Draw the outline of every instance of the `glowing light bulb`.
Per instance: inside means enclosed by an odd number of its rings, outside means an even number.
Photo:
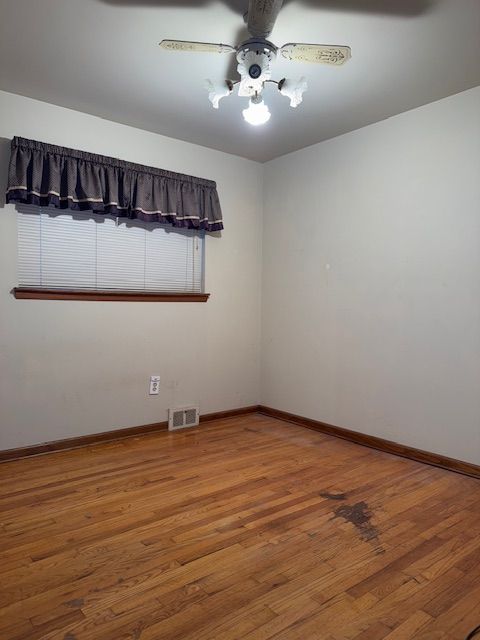
[[[271,115],[269,111],[268,106],[264,104],[263,100],[261,98],[256,101],[252,98],[247,109],[243,110],[243,116],[246,121],[250,124],[256,126],[264,124],[270,119]]]

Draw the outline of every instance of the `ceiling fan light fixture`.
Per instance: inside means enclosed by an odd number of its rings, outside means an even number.
[[[233,90],[233,83],[229,80],[222,82],[213,82],[209,79],[206,79],[204,84],[205,88],[209,93],[209,99],[212,104],[213,108],[218,109],[220,100],[225,97],[229,96]]]
[[[251,98],[248,108],[242,111],[243,116],[246,122],[254,126],[262,125],[269,121],[271,114],[268,108],[265,104],[261,98]]]
[[[290,107],[295,108],[303,101],[303,94],[307,89],[307,83],[305,77],[301,77],[298,81],[294,81],[283,78],[278,84],[278,89],[282,95],[290,99]]]
[[[284,0],[248,0],[248,10],[244,17],[247,23],[247,29],[251,37],[236,46],[207,42],[175,40],[163,40],[159,43],[161,48],[173,52],[186,52],[228,54],[235,54],[237,62],[237,71],[240,79],[228,80],[219,83],[208,79],[205,86],[209,93],[209,98],[214,108],[218,109],[220,100],[232,94],[234,85],[238,85],[238,97],[250,98],[250,105],[242,112],[246,122],[254,126],[262,125],[269,121],[271,114],[261,97],[268,81],[276,84],[280,93],[289,99],[291,108],[295,108],[302,102],[304,93],[307,88],[306,78],[302,77],[297,81],[284,79],[279,82],[271,79],[273,64],[278,56],[289,61],[304,63],[312,63],[341,66],[351,58],[351,48],[343,45],[315,44],[291,42],[278,47],[267,39],[272,30]]]

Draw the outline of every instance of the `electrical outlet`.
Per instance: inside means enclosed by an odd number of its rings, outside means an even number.
[[[150,378],[150,383],[149,394],[152,395],[158,395],[159,393],[160,381],[160,376],[158,375],[152,375]]]

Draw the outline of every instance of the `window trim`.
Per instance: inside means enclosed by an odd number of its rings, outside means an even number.
[[[157,292],[114,290],[56,289],[52,289],[29,287],[16,287],[11,290],[16,299],[41,300],[106,301],[133,302],[207,302],[210,296],[210,293],[180,292]]]

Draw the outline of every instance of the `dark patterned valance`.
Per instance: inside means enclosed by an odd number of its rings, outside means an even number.
[[[208,180],[132,163],[108,157],[16,137],[12,141],[6,201],[11,202],[33,204],[43,206],[52,205],[60,209],[81,210],[91,210],[97,213],[170,224],[176,227],[196,228],[214,231],[223,230],[222,215],[215,182]]]

